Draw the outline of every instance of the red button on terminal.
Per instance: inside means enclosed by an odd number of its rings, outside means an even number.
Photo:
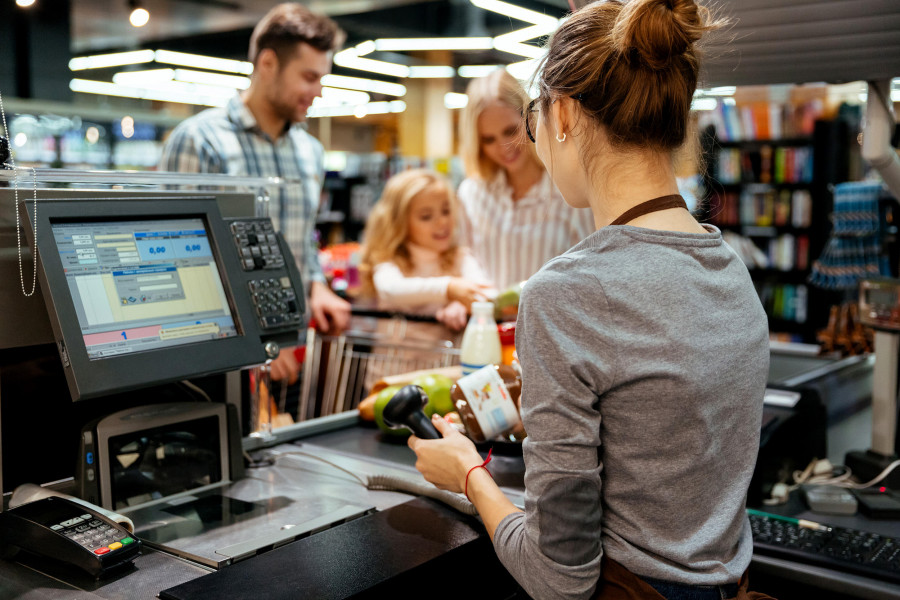
[[[96,549],[94,551],[95,554],[102,555],[110,552],[109,548],[104,546]]]

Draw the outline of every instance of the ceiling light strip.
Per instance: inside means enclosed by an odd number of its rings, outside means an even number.
[[[374,41],[376,51],[417,51],[440,50],[490,50],[493,46],[493,37],[448,37],[446,38],[381,38]]]
[[[70,60],[69,65],[70,70],[75,71],[147,63],[152,62],[155,54],[153,50],[139,50],[135,51],[77,57]]]
[[[412,66],[407,69],[409,69],[408,78],[453,78],[456,74],[456,70],[450,66]]]
[[[555,29],[559,21],[554,17],[499,0],[470,0],[473,5],[480,8],[522,21]]]
[[[166,50],[157,50],[155,53],[155,61],[164,64],[168,64],[227,72],[248,75],[252,74],[253,68],[253,64],[246,61],[242,61],[212,57]]]
[[[209,106],[223,106],[227,104],[228,97],[221,95],[203,95],[196,92],[184,91],[180,89],[162,88],[145,88],[134,86],[128,86],[107,82],[79,79],[72,79],[69,85],[70,89],[75,92],[121,97]]]
[[[325,86],[370,92],[401,97],[405,95],[407,91],[406,87],[400,84],[370,79],[331,74],[327,74],[322,77],[321,83]]]

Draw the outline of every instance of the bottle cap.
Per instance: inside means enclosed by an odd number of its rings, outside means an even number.
[[[494,304],[491,302],[473,302],[471,305],[471,311],[473,315],[478,314],[490,315],[492,318],[494,313]]]
[[[513,345],[515,342],[515,337],[516,323],[514,322],[506,322],[498,324],[498,332],[500,339],[502,345]]]

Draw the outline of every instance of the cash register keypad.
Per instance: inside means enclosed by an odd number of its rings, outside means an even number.
[[[134,539],[115,527],[100,520],[89,514],[85,514],[51,525],[50,529],[58,532],[98,555],[103,555],[135,543]]]
[[[247,271],[284,268],[285,264],[271,221],[267,218],[245,219],[231,222],[231,230],[240,255],[243,270]]]
[[[300,325],[302,317],[300,313],[295,292],[288,277],[257,279],[248,282],[250,292],[261,326],[265,329],[294,325]]]

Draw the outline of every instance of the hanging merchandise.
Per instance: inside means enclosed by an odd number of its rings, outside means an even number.
[[[833,228],[822,254],[813,264],[809,282],[818,287],[835,290],[855,290],[860,279],[875,276],[889,276],[888,259],[881,253],[879,210],[879,201],[883,187],[879,182],[849,182],[835,185],[834,196],[834,209],[832,214]]]

